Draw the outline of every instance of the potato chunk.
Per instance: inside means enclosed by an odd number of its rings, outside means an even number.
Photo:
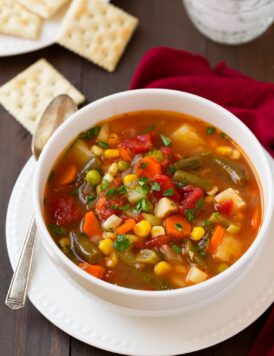
[[[187,282],[190,283],[196,284],[201,282],[207,279],[208,277],[208,275],[203,271],[198,268],[199,267],[193,266],[189,271],[188,275],[187,276]]]
[[[229,235],[225,235],[221,243],[218,247],[214,256],[214,258],[218,259],[222,261],[232,263],[234,262],[241,256],[242,252],[242,245],[240,241],[236,238]]]
[[[172,135],[171,137],[173,141],[181,142],[180,143],[180,144],[188,147],[194,147],[201,146],[205,143],[196,131],[195,128],[188,124],[184,124],[178,128]]]
[[[234,204],[233,203],[233,208],[232,213],[234,213],[239,210],[245,207],[246,205],[246,204],[242,198],[240,196],[234,189],[230,188],[227,189],[215,196],[215,200],[217,204],[221,203],[228,200],[232,200]]]
[[[164,218],[172,213],[177,211],[177,206],[175,202],[168,198],[164,197],[163,196],[157,203],[155,207],[155,216],[158,218]]]

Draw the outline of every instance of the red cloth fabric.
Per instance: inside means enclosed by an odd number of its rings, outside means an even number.
[[[239,118],[250,128],[270,154],[274,157],[274,85],[270,83],[265,83],[255,80],[228,67],[222,62],[212,69],[206,59],[201,56],[184,51],[162,47],[152,49],[145,54],[138,67],[131,82],[131,89],[148,88],[163,88],[179,90],[199,95],[215,102],[229,110]],[[267,321],[250,351],[249,356],[274,356],[274,306]]]
[[[201,56],[184,51],[162,47],[151,49],[145,54],[138,67],[134,75],[131,85],[131,89],[148,88],[164,88],[184,91],[202,96],[219,104],[229,110],[244,122],[253,132],[270,154],[274,157],[274,84],[257,81],[228,67],[222,62],[212,69],[206,59]]]

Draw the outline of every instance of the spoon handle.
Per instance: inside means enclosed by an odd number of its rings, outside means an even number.
[[[12,279],[10,285],[6,298],[5,303],[8,307],[14,310],[19,309],[24,307],[26,298],[26,294],[27,290],[33,254],[35,242],[36,231],[37,229],[35,220],[33,215],[31,221],[24,243],[18,263]]]

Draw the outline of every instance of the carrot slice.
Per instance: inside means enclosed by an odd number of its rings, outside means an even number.
[[[59,184],[66,185],[71,183],[75,181],[77,174],[77,169],[76,165],[73,164],[68,166],[62,175],[59,180]]]
[[[117,228],[116,231],[117,234],[124,234],[128,232],[133,229],[136,224],[135,219],[129,219],[124,222],[126,223],[124,223]]]
[[[161,165],[153,158],[149,156],[145,156],[142,160],[141,159],[135,167],[135,171],[138,176],[146,177],[152,179],[156,176],[160,174],[161,174]]]
[[[178,238],[183,238],[188,237],[191,231],[191,226],[185,218],[184,218],[180,215],[174,215],[166,218],[164,222],[165,227],[167,235],[170,236]]]
[[[86,212],[84,219],[82,227],[83,231],[86,235],[91,238],[94,236],[99,235],[100,237],[101,233],[101,228],[99,222],[96,217],[94,213],[91,211],[87,213]]]
[[[105,268],[97,265],[93,265],[86,263],[79,263],[79,267],[95,277],[101,279],[103,278],[105,272]]]
[[[260,212],[258,208],[256,208],[253,215],[251,222],[251,225],[254,230],[257,230],[259,226],[260,222]]]
[[[129,153],[127,149],[123,147],[120,147],[119,150],[120,155],[122,159],[126,161],[131,162],[132,158],[132,157]]]
[[[220,225],[217,225],[210,240],[208,248],[208,252],[211,254],[213,254],[222,241],[225,233],[225,229]]]

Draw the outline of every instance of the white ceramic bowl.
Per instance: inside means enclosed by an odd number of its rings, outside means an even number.
[[[247,127],[231,113],[214,103],[203,98],[187,93],[172,90],[154,89],[146,89],[142,90],[128,91],[109,96],[94,102],[81,109],[55,131],[45,147],[38,161],[34,181],[34,211],[37,224],[43,246],[57,267],[78,286],[103,300],[121,308],[126,311],[135,314],[152,316],[169,315],[193,307],[198,303],[214,296],[232,283],[237,277],[243,273],[266,238],[270,223],[273,211],[273,182],[270,168],[263,149],[255,137]],[[262,188],[263,202],[263,223],[255,240],[247,251],[240,259],[224,272],[202,283],[185,288],[166,291],[142,291],[116,286],[98,279],[88,274],[79,268],[66,257],[57,246],[49,234],[43,219],[42,210],[43,193],[48,175],[52,166],[59,155],[78,134],[103,120],[118,114],[141,110],[156,110],[154,109],[172,111],[184,113],[200,118],[212,125],[217,127],[234,139],[243,149],[249,157],[258,173]]]

